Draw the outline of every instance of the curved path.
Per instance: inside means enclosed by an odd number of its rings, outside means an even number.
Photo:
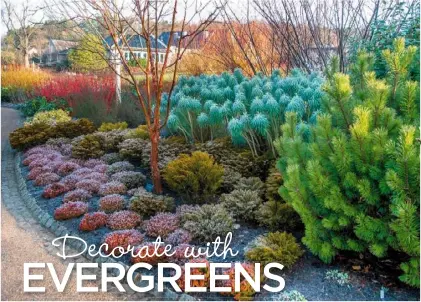
[[[65,301],[78,300],[148,300],[152,298],[129,290],[125,293],[116,293],[115,287],[106,293],[77,293],[75,278],[70,279],[63,294],[57,291],[50,275],[46,271],[44,281],[32,281],[31,286],[45,286],[46,293],[24,293],[23,288],[23,264],[30,262],[53,263],[59,277],[63,277],[68,262],[56,256],[57,250],[50,243],[55,237],[51,232],[41,226],[33,217],[20,197],[14,170],[15,154],[8,141],[8,134],[19,126],[21,120],[17,110],[1,107],[1,134],[2,158],[1,223],[1,301],[9,301],[30,300],[34,301],[49,300],[61,300]],[[98,286],[98,284],[86,282],[84,286]],[[75,262],[89,262],[89,261],[82,257]],[[99,269],[93,273],[100,274]]]

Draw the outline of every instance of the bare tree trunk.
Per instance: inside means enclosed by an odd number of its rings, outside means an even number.
[[[24,64],[25,68],[30,68],[29,59],[29,55],[25,50],[24,53]]]
[[[152,129],[150,137],[151,143],[150,165],[153,185],[154,192],[158,194],[162,194],[162,186],[160,173],[158,163],[158,154],[159,136],[160,138],[159,132],[159,128],[155,129],[156,128],[154,125],[154,129]]]

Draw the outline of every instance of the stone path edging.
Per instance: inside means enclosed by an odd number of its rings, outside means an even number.
[[[64,236],[66,234],[71,234],[71,232],[65,227],[59,224],[51,215],[40,208],[36,200],[29,192],[27,188],[26,180],[23,176],[20,169],[21,157],[21,153],[16,153],[14,160],[14,170],[18,188],[21,198],[24,202],[29,210],[31,211],[32,215],[42,226],[50,231],[58,237]],[[163,292],[151,291],[148,293],[153,295],[157,300],[176,301],[194,301],[196,299],[189,295],[184,293],[177,293],[167,287]],[[102,263],[119,263],[125,267],[126,272],[129,266],[110,257],[100,257],[102,256],[93,257],[86,251],[82,256],[91,262]],[[71,241],[69,245],[74,248],[80,250],[84,245],[80,242],[75,243]],[[140,278],[140,273],[135,273],[134,279],[141,287]],[[110,273],[115,275],[114,271],[110,270]],[[157,282],[155,282],[155,288],[157,288]]]

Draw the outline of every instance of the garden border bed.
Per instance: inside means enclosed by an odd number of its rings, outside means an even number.
[[[72,233],[58,222],[47,212],[41,209],[36,200],[28,191],[26,181],[21,172],[20,164],[22,160],[22,153],[20,152],[14,156],[14,170],[20,195],[23,201],[27,206],[29,210],[31,210],[34,217],[40,224],[58,237],[65,236],[63,235]],[[154,291],[148,292],[159,300],[184,301],[192,301],[197,300],[193,297],[184,293],[179,294],[166,287],[162,293],[156,291],[157,283],[155,280]],[[101,257],[103,256],[92,257],[86,250],[81,256],[93,263],[118,263],[124,266],[126,270],[130,267],[126,264],[109,257]],[[72,248],[79,249],[84,245],[80,242],[76,243],[71,241],[67,244]],[[141,274],[136,272],[134,274],[134,282],[139,282]],[[115,273],[111,269],[110,273],[115,276]]]

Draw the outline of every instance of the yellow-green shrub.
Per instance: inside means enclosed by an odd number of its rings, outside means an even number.
[[[61,109],[60,109],[55,110],[38,112],[34,116],[30,121],[25,123],[25,125],[33,124],[38,123],[44,123],[50,125],[55,125],[58,123],[67,122],[71,120],[71,118],[69,114],[70,113],[66,111]]]
[[[149,134],[148,130],[147,125],[139,125],[137,128],[130,130],[126,136],[126,138],[131,138],[136,139],[134,138],[141,139],[145,139],[143,140],[149,139]]]
[[[128,125],[126,122],[109,123],[105,122],[101,124],[101,125],[98,129],[98,131],[102,132],[106,132],[114,130],[122,130],[127,129]]]
[[[246,259],[250,261],[261,263],[262,266],[272,262],[276,262],[280,263],[289,269],[303,254],[303,251],[293,235],[285,232],[275,232],[273,233],[269,233],[263,236],[257,238],[257,239],[249,250],[245,254]]]
[[[194,200],[203,201],[208,197],[214,194],[221,184],[224,171],[223,167],[217,164],[211,156],[204,152],[196,151],[190,155],[182,154],[176,159],[170,162],[165,168],[163,172],[164,179],[170,188],[189,200]]]
[[[88,134],[79,141],[73,144],[72,151],[72,157],[83,159],[98,158],[104,155],[102,138],[96,135],[92,134]]]

